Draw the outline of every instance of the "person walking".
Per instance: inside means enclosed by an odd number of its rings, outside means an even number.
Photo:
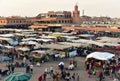
[[[69,60],[69,65],[71,65],[73,63],[72,60]]]
[[[65,80],[66,75],[66,71],[64,69],[61,73],[62,78]]]
[[[52,78],[53,80],[51,81],[56,81],[56,77],[55,73],[52,74]]]
[[[99,81],[102,81],[103,77],[103,72],[101,71],[98,72]]]
[[[30,67],[30,73],[33,74],[33,64],[31,64]]]
[[[72,81],[76,81],[76,77],[74,76],[76,76],[74,72],[72,76]]]
[[[76,81],[80,81],[80,78],[78,72],[76,75]]]
[[[26,68],[26,73],[30,73],[30,67],[27,63]]]
[[[15,65],[13,62],[11,65],[11,73],[14,73]]]
[[[88,73],[88,78],[90,78],[92,74],[91,70],[89,70]]]
[[[89,62],[87,61],[85,65],[86,65],[86,70],[89,70]]]
[[[46,78],[50,78],[51,77],[51,73],[50,68],[48,68],[47,73],[47,74]]]
[[[66,74],[66,81],[70,81],[70,73],[68,71]]]
[[[9,62],[7,65],[9,73],[10,75],[11,71],[11,66]]]
[[[94,69],[92,72],[93,77],[95,77],[97,73],[98,72]]]
[[[52,64],[50,67],[50,72],[52,75],[53,71],[54,68]]]
[[[0,81],[2,78],[2,69],[0,69]]]
[[[46,77],[47,75],[45,71],[43,74],[43,81],[46,81]]]
[[[42,79],[43,76],[41,76],[43,75],[39,76],[38,81],[42,81],[43,77]]]
[[[25,64],[27,59],[26,58],[25,56],[23,59],[23,63]]]

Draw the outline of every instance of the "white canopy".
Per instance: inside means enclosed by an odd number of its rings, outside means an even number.
[[[14,48],[13,46],[4,46],[4,47],[9,49]]]
[[[87,55],[86,59],[90,58],[94,58],[100,60],[106,60],[110,59],[116,55],[106,52],[92,52],[94,53],[89,53],[91,54]]]
[[[35,45],[39,43],[32,41],[28,41],[27,44],[31,45]]]
[[[20,50],[24,52],[26,51],[30,51],[30,49],[26,47],[20,47],[16,49],[19,50]]]
[[[31,45],[38,45],[38,43],[34,41],[22,41],[24,42],[20,42],[20,44],[24,44]]]
[[[0,37],[14,37],[16,35],[12,34],[0,34]]]

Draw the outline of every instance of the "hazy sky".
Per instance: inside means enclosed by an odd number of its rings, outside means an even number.
[[[42,13],[49,11],[73,11],[73,8],[77,1],[79,9],[81,12],[82,15],[82,11],[84,8],[85,15],[92,16],[105,16],[116,17],[120,17],[120,0],[0,0],[0,16],[9,16],[13,15],[18,16],[34,16],[39,15],[37,14],[44,12]]]

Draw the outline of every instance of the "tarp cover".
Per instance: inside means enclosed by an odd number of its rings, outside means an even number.
[[[100,60],[106,60],[110,59],[116,55],[106,52],[92,52],[94,53],[89,53],[91,54],[87,55],[86,59],[90,58],[94,58]]]
[[[0,61],[11,61],[12,59],[12,58],[4,56],[2,57],[0,57]]]

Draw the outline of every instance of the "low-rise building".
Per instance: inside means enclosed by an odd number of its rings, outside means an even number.
[[[0,26],[6,27],[19,28],[17,27],[25,28],[23,27],[28,26],[34,23],[31,21],[31,18],[23,17],[15,16],[11,16],[9,17],[1,17],[0,20]]]
[[[49,31],[54,31],[52,32],[56,31],[60,31],[62,26],[62,25],[67,24],[71,24],[72,23],[72,19],[71,12],[69,11],[61,11],[53,12],[55,11],[50,11],[47,13],[41,13],[37,16],[36,17],[36,22],[35,20],[34,25],[33,25],[29,27],[34,30],[38,29],[36,30]]]
[[[60,11],[54,12],[55,11],[50,11],[47,13],[41,13],[35,18],[39,18],[40,19],[36,21],[36,23],[41,24],[68,24],[72,23],[72,19],[71,12],[67,11],[62,11],[64,12]]]

